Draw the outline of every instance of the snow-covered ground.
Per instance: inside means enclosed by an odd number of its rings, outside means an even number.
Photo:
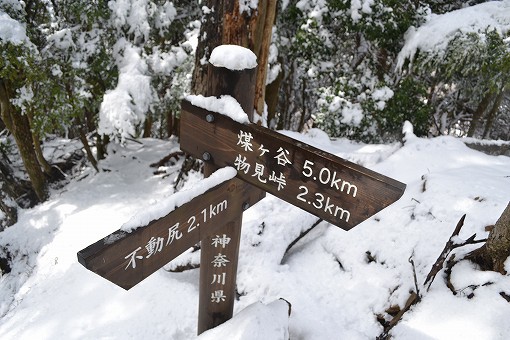
[[[321,131],[313,130],[306,136],[288,133],[325,150],[406,183],[406,192],[399,201],[348,232],[322,222],[285,254],[286,248],[298,235],[316,222],[317,218],[270,195],[244,213],[237,285],[240,297],[235,306],[235,318],[221,326],[202,335],[197,339],[285,339],[287,326],[291,340],[374,339],[384,330],[375,317],[393,305],[404,306],[411,290],[415,290],[413,271],[409,258],[413,259],[422,300],[409,311],[391,333],[394,339],[510,339],[510,304],[499,293],[510,294],[510,276],[479,271],[469,263],[460,263],[453,268],[452,281],[459,293],[454,296],[446,286],[441,271],[428,291],[422,284],[462,215],[468,214],[460,236],[464,239],[476,233],[478,238],[486,238],[485,226],[495,223],[510,199],[510,158],[505,156],[489,156],[466,147],[460,140],[449,137],[418,139],[408,129],[405,144],[368,145],[342,140],[330,141]],[[0,339],[192,339],[196,337],[199,269],[174,274],[163,268],[127,292],[87,270],[77,262],[76,252],[119,228],[135,214],[171,196],[179,163],[166,169],[170,176],[156,175],[148,165],[179,149],[177,142],[145,139],[140,143],[128,142],[125,148],[117,147],[99,167],[107,170],[97,174],[86,168],[65,187],[52,192],[51,199],[33,209],[21,211],[18,223],[0,234],[0,249],[6,247],[13,257],[12,272],[0,278]],[[181,255],[174,263],[198,262],[198,254]],[[287,306],[278,298],[283,298],[293,304],[290,319],[285,316]],[[194,174],[186,184],[184,190],[200,180],[200,175]],[[455,250],[460,255],[472,250],[472,246]]]

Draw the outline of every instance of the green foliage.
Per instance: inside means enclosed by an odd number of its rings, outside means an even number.
[[[430,114],[431,108],[427,105],[425,101],[427,93],[425,85],[416,81],[411,77],[407,77],[398,85],[392,98],[388,100],[386,107],[381,114],[381,119],[377,118],[381,125],[381,131],[384,131],[395,139],[399,137],[401,133],[403,122],[410,121],[414,128],[414,133],[418,136],[427,137],[430,123]]]
[[[357,82],[355,76],[349,80],[342,78],[337,81],[335,89],[329,88],[322,88],[318,108],[318,113],[315,121],[317,126],[327,132],[332,137],[345,137],[366,142],[385,142],[400,139],[402,126],[406,120],[411,122],[414,126],[415,133],[419,136],[427,136],[429,127],[430,108],[426,104],[426,87],[411,77],[404,78],[396,86],[389,83],[379,82],[375,83],[375,78],[365,73],[365,80],[371,81],[364,84]]]
[[[55,16],[51,28],[46,29],[46,44],[40,51],[41,58],[39,68],[43,74],[43,78],[30,83],[34,96],[28,104],[33,116],[33,127],[39,134],[68,132],[73,126],[89,117],[97,112],[104,92],[115,84],[117,71],[110,52],[113,38],[108,31],[107,22],[109,18],[109,9],[104,1],[92,1],[88,2],[64,0],[54,3],[52,10]]]
[[[174,118],[180,119],[181,102],[185,94],[190,92],[192,70],[194,65],[194,54],[187,54],[182,62],[180,66],[173,70],[172,75],[160,75],[153,78],[153,84],[157,93],[157,99],[151,108],[151,113],[155,119],[152,129],[154,135],[160,138],[170,137],[171,132],[167,130],[168,120]]]
[[[477,33],[458,34],[455,38],[451,40],[446,49],[443,53],[436,55],[432,58],[428,57],[429,68],[439,69],[444,80],[449,82],[456,81],[460,79],[468,79],[476,82],[476,87],[484,89],[481,91],[489,91],[493,92],[505,86],[508,81],[508,75],[510,64],[510,53],[508,50],[508,43],[495,29]]]
[[[480,3],[487,2],[486,0],[434,0],[430,1],[423,1],[434,13],[441,14],[460,9],[468,6],[472,6]]]
[[[285,23],[278,25],[290,31],[282,33],[287,38],[278,47],[283,58],[285,81],[295,84],[298,78],[303,86],[288,85],[285,91],[286,98],[280,102],[287,116],[304,111],[312,114],[316,125],[336,137],[342,136],[365,141],[378,141],[396,138],[404,121],[398,122],[398,119],[411,114],[396,113],[396,108],[391,112],[385,107],[393,92],[397,92],[399,84],[395,82],[394,61],[403,43],[404,34],[411,25],[419,25],[425,12],[412,1],[386,0],[378,0],[364,3],[347,0],[337,0],[290,3],[282,15]],[[301,108],[292,106],[303,99],[308,103],[317,103],[317,106]],[[383,99],[373,97],[386,88],[390,90]],[[319,88],[314,91],[303,90],[304,86]],[[292,24],[293,29],[289,29],[289,20]],[[289,128],[285,123],[282,127]]]
[[[478,105],[487,94],[492,96],[509,89],[510,57],[508,36],[502,36],[495,30],[457,35],[444,50],[431,53],[419,52],[411,70],[395,70],[396,57],[404,42],[404,35],[410,26],[419,26],[430,12],[443,13],[481,1],[432,1],[390,0],[357,1],[345,0],[290,0],[278,13],[273,43],[279,50],[272,63],[279,63],[282,70],[279,100],[279,128],[298,129],[313,116],[316,124],[333,136],[343,136],[364,141],[377,142],[398,139],[404,120],[411,121],[417,135],[446,133],[461,123],[468,126]],[[22,44],[0,42],[0,77],[9,83],[14,109],[31,116],[33,130],[42,136],[46,133],[66,133],[79,122],[90,133],[97,129],[100,109],[105,95],[117,89],[123,74],[124,56],[128,46],[140,61],[139,78],[150,77],[149,104],[137,106],[135,134],[140,132],[144,115],[150,115],[153,135],[165,138],[168,114],[179,116],[181,98],[189,90],[194,54],[189,40],[197,35],[202,3],[183,0],[121,1],[90,0],[26,1],[0,0],[0,9],[25,26],[29,42]],[[132,100],[126,107],[135,106],[134,86],[127,91]]]
[[[33,131],[39,134],[66,132],[76,118],[83,116],[86,110],[97,111],[102,96],[108,87],[112,86],[116,76],[114,62],[108,52],[111,40],[106,37],[104,26],[109,14],[107,4],[103,1],[84,2],[80,1],[64,1],[52,2],[51,6],[35,0],[22,7],[15,8],[14,16],[23,20],[28,40],[22,44],[5,43],[1,48],[0,77],[8,82],[13,92],[11,100],[15,109],[30,116]]]
[[[37,62],[38,57],[33,48],[26,45],[17,45],[10,42],[6,42],[0,41],[0,77],[14,86],[22,86],[26,80],[35,79],[40,75],[36,68],[38,61]]]
[[[486,29],[485,31],[464,34],[459,32],[448,44],[445,50],[435,51],[428,53],[421,52],[414,62],[413,73],[416,81],[430,87],[431,91],[429,96],[433,100],[427,104],[437,113],[434,118],[435,125],[440,126],[437,133],[447,133],[461,126],[469,126],[469,122],[473,119],[483,119],[483,117],[477,117],[473,116],[486,96],[496,97],[499,92],[508,90],[510,86],[510,45],[507,36],[501,36],[495,29]]]
[[[393,53],[398,53],[401,47],[403,40],[403,35],[411,25],[417,25],[421,20],[421,16],[420,9],[414,1],[404,0],[379,0],[375,1],[369,5],[370,10],[365,10],[355,7],[350,0],[335,0],[329,2],[331,13],[342,13],[342,15],[335,17],[337,31],[345,28],[349,31],[363,34],[366,40],[379,47],[387,50]]]
[[[155,96],[146,100],[153,103],[144,114],[151,114],[156,120],[155,124],[161,126],[165,125],[164,118],[169,109],[177,111],[174,106],[185,89],[186,81],[174,83],[172,73],[177,66],[177,72],[190,72],[189,67],[179,67],[179,64],[190,58],[193,50],[176,47],[187,40],[188,25],[199,13],[198,4],[181,1],[175,1],[188,15],[171,22],[175,9],[171,2],[161,0],[121,3],[113,1],[94,0],[88,1],[61,0],[57,1],[30,1],[25,3],[16,1],[0,1],[0,9],[26,27],[27,41],[18,45],[0,42],[0,77],[9,83],[13,108],[24,114],[29,114],[33,131],[42,136],[47,133],[68,134],[77,126],[85,127],[85,131],[95,131],[98,123],[98,114],[105,94],[116,88],[119,80],[119,63],[125,63],[122,59],[123,45],[130,44],[139,51],[141,62],[148,67],[143,75],[151,78]],[[158,66],[169,62],[176,65],[171,67]],[[189,74],[184,73],[179,79],[186,80]]]
[[[419,51],[412,70],[395,69],[398,54],[403,46],[405,33],[411,26],[419,27],[432,11],[443,13],[479,3],[485,1],[422,1],[377,0],[371,1],[329,0],[290,2],[283,15],[284,22],[278,26],[289,30],[280,33],[286,38],[279,47],[284,65],[284,94],[280,104],[284,118],[312,112],[316,126],[326,130],[331,136],[351,138],[371,142],[389,141],[399,139],[402,125],[406,119],[413,124],[415,133],[421,136],[434,135],[446,133],[465,134],[470,126],[476,127],[478,119],[487,120],[487,126],[491,125],[494,117],[485,117],[505,91],[510,88],[510,50],[508,35],[503,36],[493,29],[468,34],[458,33],[443,50],[428,52]],[[378,97],[383,89],[389,89],[383,99]],[[319,89],[314,91],[302,90],[306,86]],[[317,106],[299,105],[316,101]],[[292,128],[284,123],[283,128]]]
[[[190,92],[191,78],[193,71],[195,55],[192,46],[188,43],[188,38],[198,34],[199,30],[199,25],[192,19],[198,19],[200,15],[201,11],[197,3],[183,0],[178,0],[173,2],[177,12],[186,12],[188,16],[175,18],[165,30],[153,30],[154,35],[151,40],[146,46],[146,53],[149,55],[164,56],[174,61],[176,66],[170,69],[158,70],[152,67],[152,83],[155,90],[155,97],[154,102],[151,106],[149,114],[153,117],[154,122],[152,128],[152,134],[161,138],[169,137],[171,131],[167,131],[168,123],[169,119],[179,119],[181,102],[185,94]]]

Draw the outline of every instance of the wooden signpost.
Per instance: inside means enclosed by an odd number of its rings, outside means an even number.
[[[234,303],[237,266],[243,211],[257,202],[268,192],[321,218],[345,230],[349,230],[399,199],[405,190],[404,184],[301,142],[252,123],[243,124],[217,112],[212,112],[183,100],[181,119],[181,148],[195,157],[204,159],[206,177],[218,168],[229,166],[237,170],[237,177],[214,187],[172,211],[167,215],[130,231],[119,230],[78,252],[78,261],[87,268],[124,289],[129,289],[194,245],[201,241],[201,261],[198,334],[222,323],[232,317]],[[206,96],[230,95],[238,101],[245,112],[252,111],[254,93],[245,90],[254,88],[254,70],[236,71],[210,66],[211,84],[207,90]]]

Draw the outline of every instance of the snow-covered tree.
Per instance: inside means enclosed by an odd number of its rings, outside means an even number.
[[[80,138],[93,166],[97,168],[96,159],[102,156],[105,142],[112,136],[120,141],[126,138],[140,136],[144,128],[143,124],[148,116],[145,128],[149,136],[155,127],[159,129],[159,136],[169,136],[160,129],[177,112],[169,108],[179,101],[189,81],[176,84],[175,70],[179,70],[179,79],[189,79],[190,69],[185,63],[191,65],[197,26],[193,24],[194,17],[198,17],[198,2],[176,1],[180,14],[172,2],[163,0],[77,1],[73,0],[33,1],[0,0],[0,87],[1,123],[13,136],[31,182],[40,202],[46,199],[48,180],[60,174],[43,156],[41,141],[49,134]],[[95,151],[89,143],[94,136]]]
[[[402,44],[404,34],[409,27],[420,22],[424,11],[413,2],[385,0],[373,1],[334,1],[318,0],[290,2],[282,11],[278,28],[278,45],[280,60],[283,70],[283,94],[280,100],[280,128],[293,128],[291,122],[296,120],[301,127],[311,116],[317,125],[333,136],[347,136],[358,139],[373,140],[398,135],[403,120],[422,121],[407,112],[413,110],[423,115],[418,99],[403,101],[407,96],[399,94],[395,104],[389,105],[394,94],[410,90],[417,94],[422,92],[420,86],[410,81],[404,81],[394,75],[395,58]]]
[[[139,136],[147,115],[161,114],[163,110],[157,105],[169,95],[168,88],[161,86],[162,80],[166,78],[171,80],[173,71],[186,61],[193,49],[191,45],[180,46],[181,41],[168,41],[175,33],[170,29],[173,22],[177,17],[177,12],[172,2],[166,1],[131,0],[109,1],[109,7],[112,12],[110,20],[111,28],[115,33],[115,43],[112,49],[112,54],[119,71],[118,79],[115,88],[107,89],[100,108],[99,132],[104,134],[123,139]],[[169,87],[172,81],[162,82]],[[189,10],[186,15],[194,14]]]
[[[281,82],[278,109],[273,112],[279,128],[300,129],[312,117],[315,124],[333,136],[343,136],[368,141],[393,140],[400,137],[400,129],[405,119],[413,123],[416,134],[420,136],[454,131],[476,136],[491,136],[492,127],[496,127],[497,136],[507,135],[496,122],[505,122],[505,116],[498,113],[505,107],[506,89],[502,84],[506,72],[505,49],[506,40],[505,17],[508,2],[462,1],[394,1],[390,0],[364,1],[303,0],[282,2],[275,38],[278,65],[282,70],[274,83]],[[411,68],[403,67],[406,53],[413,48],[420,51]],[[413,36],[428,46],[435,42],[437,49],[416,48]],[[455,113],[454,107],[465,107],[469,115]],[[466,67],[463,56],[468,54],[472,67]],[[483,8],[498,8],[499,13],[487,13]],[[499,91],[486,91],[496,83]],[[498,36],[488,31],[495,27]],[[445,113],[452,116],[448,119],[441,119]],[[479,115],[485,124],[477,124]],[[440,125],[444,123],[448,125],[446,129]],[[439,26],[429,27],[437,22]],[[468,31],[475,35],[467,36]]]
[[[431,14],[426,22],[420,27],[410,29],[406,36],[406,43],[399,55],[398,66],[410,72],[413,79],[427,87],[427,105],[431,107],[432,116],[431,133],[435,135],[440,134],[451,134],[484,137],[489,136],[495,121],[504,117],[498,117],[510,84],[509,72],[510,58],[508,37],[510,29],[508,22],[509,1],[484,3],[439,15]],[[500,132],[501,125],[495,130]],[[403,67],[408,62],[409,68]],[[507,132],[510,126],[506,125]]]
[[[47,19],[48,15],[43,5],[37,2],[32,2],[27,6],[18,1],[10,0],[1,0],[0,5],[0,112],[2,120],[6,127],[13,135],[34,190],[39,201],[43,201],[48,197],[47,186],[47,178],[44,173],[34,147],[34,136],[32,132],[29,117],[25,112],[27,99],[34,97],[30,85],[45,76],[39,69],[40,58],[40,47],[44,40],[40,27],[40,23]]]

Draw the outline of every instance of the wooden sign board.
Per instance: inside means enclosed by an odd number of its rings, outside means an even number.
[[[258,201],[260,197],[251,197],[247,189],[247,184],[235,178],[213,188],[176,209],[165,216],[131,232],[118,230],[77,253],[79,262],[88,269],[121,287],[128,290],[176,257],[206,237],[215,235],[223,225],[239,219],[242,214],[243,206],[253,204]]]
[[[242,124],[220,114],[197,107],[187,101],[183,101],[181,115],[181,149],[199,158],[205,158],[218,167],[231,166],[236,167],[238,178],[278,197],[346,230],[352,228],[398,200],[404,192],[406,185],[395,180],[296,140],[255,124]]]

